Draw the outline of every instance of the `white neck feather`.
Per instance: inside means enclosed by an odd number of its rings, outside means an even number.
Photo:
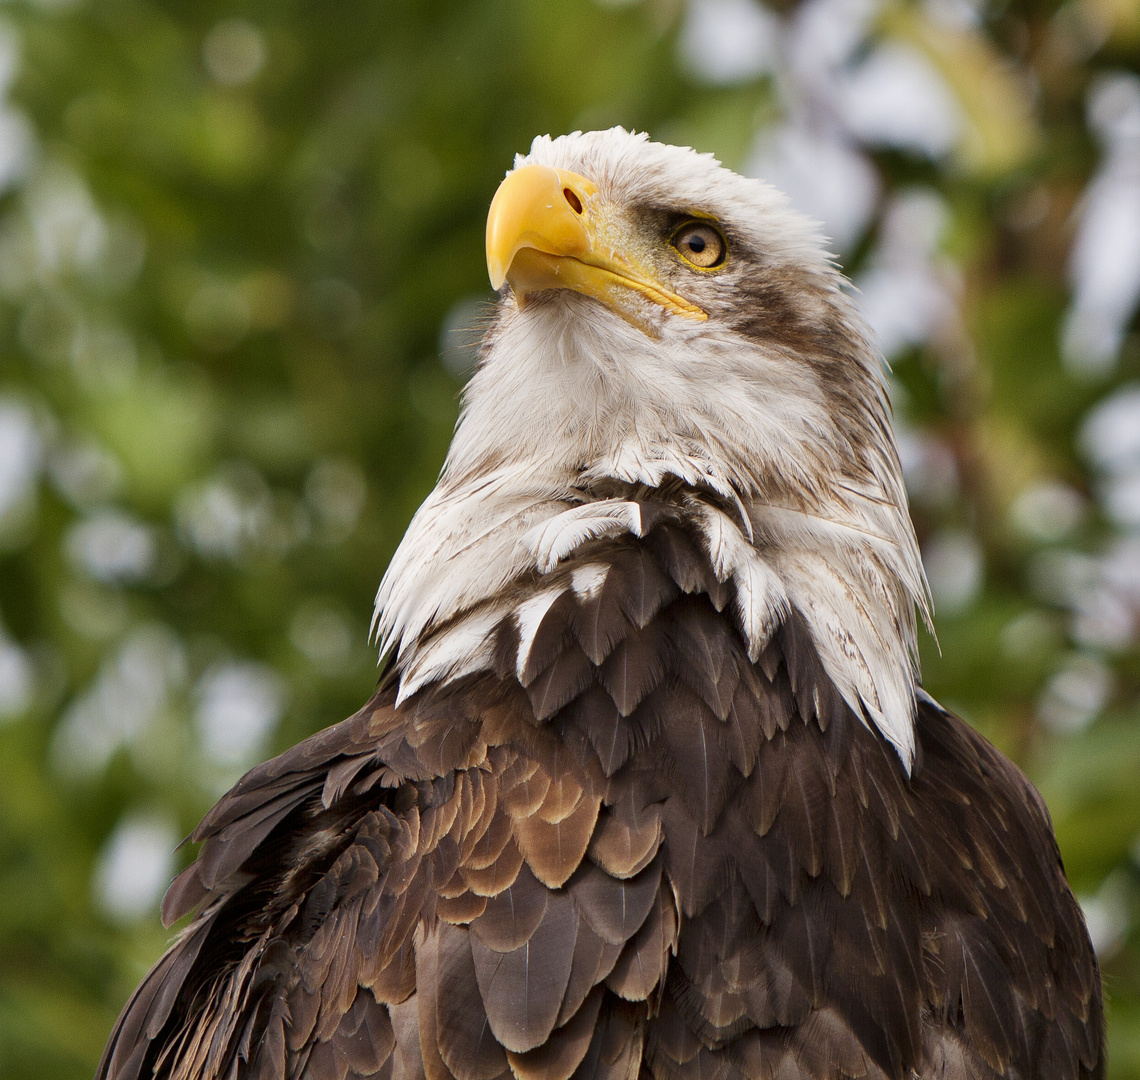
[[[828,674],[849,704],[893,743],[909,770],[914,754],[916,607],[927,612],[926,588],[881,395],[873,407],[883,421],[868,435],[861,466],[838,435],[813,370],[775,348],[743,347],[739,335],[707,331],[670,344],[648,338],[589,299],[560,292],[559,302],[518,309],[506,299],[466,394],[464,411],[438,484],[416,514],[379,587],[374,620],[383,655],[394,650],[403,698],[428,682],[464,675],[489,665],[485,641],[489,629],[536,596],[520,592],[518,582],[546,572],[586,539],[641,529],[636,502],[626,502],[630,490],[656,488],[671,476],[737,505],[738,515],[691,500],[717,576],[736,580],[737,621],[754,657],[791,606],[805,618]],[[627,485],[626,497],[613,498],[617,485]]]

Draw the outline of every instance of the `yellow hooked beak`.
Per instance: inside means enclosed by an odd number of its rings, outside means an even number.
[[[665,287],[652,272],[649,259],[636,250],[638,245],[607,214],[595,184],[578,174],[533,164],[511,172],[501,184],[491,204],[487,222],[486,251],[491,284],[497,291],[507,281],[521,306],[530,293],[552,289],[570,289],[597,299],[646,333],[654,332],[646,317],[645,299],[672,314],[700,321],[708,319],[704,310]]]

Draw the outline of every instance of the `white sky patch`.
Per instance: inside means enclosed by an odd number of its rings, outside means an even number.
[[[910,187],[895,192],[884,213],[879,244],[879,258],[889,262],[910,264],[928,261],[937,254],[941,240],[951,216],[949,208],[941,194],[930,187]]]
[[[73,525],[64,536],[64,547],[70,562],[96,580],[101,582],[136,581],[144,579],[153,568],[156,556],[156,544],[153,532],[149,526],[119,510],[105,510]]]
[[[87,272],[98,269],[107,242],[107,227],[84,183],[69,168],[56,164],[45,171],[28,192],[28,208],[38,265],[42,272],[53,277],[73,270]]]
[[[924,0],[922,6],[925,12],[933,20],[950,29],[967,30],[978,27],[982,22],[981,0]]]
[[[906,349],[923,344],[940,321],[946,317],[949,305],[946,290],[936,276],[923,266],[909,268],[902,266],[870,265],[858,278],[856,283],[861,293],[856,299],[875,335],[884,357],[891,360]]]
[[[1029,485],[1018,494],[1010,508],[1010,520],[1021,535],[1031,540],[1044,543],[1053,543],[1063,540],[1081,524],[1085,514],[1085,501],[1082,495],[1071,486],[1057,480],[1046,480]]]
[[[1120,651],[1128,647],[1135,638],[1140,611],[1140,538],[1120,539],[1099,556],[1055,547],[1040,552],[1029,562],[1029,579],[1034,592],[1044,601],[1068,611],[1070,616],[1069,632],[1076,642],[1092,650]]]
[[[932,507],[949,506],[957,496],[959,485],[957,462],[949,446],[929,432],[908,426],[896,413],[895,426],[897,444],[908,494],[914,503]]]
[[[6,515],[30,497],[38,479],[43,457],[43,444],[30,409],[16,398],[0,397],[0,524]]]
[[[1123,944],[1130,926],[1130,904],[1131,888],[1127,872],[1119,868],[1108,875],[1095,895],[1079,897],[1092,945],[1099,960],[1103,963],[1115,955]]]
[[[246,19],[234,18],[217,23],[207,34],[203,44],[203,60],[208,72],[215,82],[225,86],[241,86],[250,82],[261,72],[267,58],[267,48],[264,36],[260,30]]]
[[[939,244],[949,218],[949,210],[939,193],[927,188],[914,188],[896,193],[884,211],[879,241],[866,270],[854,281],[860,291],[856,298],[888,361],[907,348],[923,344],[939,327],[952,322],[957,306],[947,284],[948,269],[938,256]]]
[[[1083,449],[1095,465],[1107,472],[1118,474],[1140,469],[1140,383],[1133,382],[1123,385],[1093,408],[1083,422],[1079,437]]]
[[[929,60],[915,49],[896,43],[888,43],[875,48],[866,59],[846,76],[844,89],[839,99],[849,130],[867,144],[912,150],[937,159],[949,152],[957,143],[963,124],[962,111],[942,76]]]
[[[762,132],[758,145],[745,170],[746,174],[766,180],[787,194],[797,209],[823,224],[824,231],[838,249],[848,251],[862,233],[874,212],[880,186],[875,168],[856,148],[840,136],[831,136],[791,124]]]
[[[169,707],[171,695],[186,681],[186,661],[183,648],[173,631],[160,623],[138,628],[114,654],[105,660],[92,684],[67,707],[53,737],[52,756],[56,766],[64,775],[81,776],[100,772],[120,747],[132,745]]]
[[[197,687],[198,704],[195,713],[195,722],[204,752],[211,761],[224,768],[245,768],[254,763],[263,752],[284,711],[286,700],[285,684],[278,673],[266,665],[248,661],[226,661],[213,666],[204,673]]]
[[[1099,76],[1090,89],[1088,108],[1090,126],[1097,132],[1104,149],[1102,165],[1083,195],[1076,238],[1070,256],[1069,273],[1074,295],[1062,330],[1062,351],[1067,364],[1073,372],[1096,376],[1113,370],[1127,325],[1140,300],[1140,78],[1133,73],[1118,72]]]
[[[1105,553],[1100,560],[1100,568],[1106,585],[1124,599],[1133,604],[1140,610],[1140,537],[1120,538]]]
[[[1071,734],[1085,729],[1102,710],[1113,692],[1114,684],[1112,672],[1101,660],[1086,654],[1075,654],[1067,659],[1061,669],[1054,674],[1047,684],[1037,704],[1037,715],[1048,728],[1059,734]]]
[[[699,81],[717,85],[729,85],[754,79],[773,70],[781,37],[781,24],[779,18],[755,0],[690,0],[678,39],[678,52],[682,68]]]
[[[35,689],[35,669],[27,652],[0,626],[0,726],[19,718],[32,705]]]
[[[265,482],[253,469],[242,469],[238,477],[216,477],[186,491],[179,497],[176,512],[180,536],[202,555],[218,558],[237,558],[247,547],[255,545],[266,530],[272,517],[272,502]]]
[[[1099,490],[1100,500],[1107,516],[1118,525],[1126,529],[1140,531],[1140,384],[1128,382],[1096,406],[1085,419],[1079,436],[1082,449],[1102,474]]]
[[[787,52],[791,66],[801,84],[819,84],[833,78],[834,72],[848,61],[865,40],[872,28],[874,18],[882,5],[880,0],[809,0],[797,8],[792,24]]]
[[[0,111],[0,191],[8,189],[26,176],[35,157],[36,143],[32,126],[22,113],[10,107],[2,107]]]
[[[850,251],[873,217],[880,188],[878,173],[861,147],[890,146],[933,159],[947,154],[958,143],[966,120],[958,100],[937,68],[919,51],[898,41],[869,45],[882,0],[808,0],[787,20],[778,57],[772,64],[785,119],[783,125],[762,132],[747,173],[765,178],[789,194],[794,206],[823,223],[824,229],[840,252]],[[883,285],[883,295],[905,284],[907,301],[895,309],[920,312],[904,326],[900,317],[881,319],[886,343],[906,342],[920,332],[913,323],[931,319],[931,309],[942,306],[942,291],[929,276],[904,280],[901,274]]]
[[[975,536],[965,530],[949,529],[940,532],[931,537],[922,552],[924,566],[934,602],[936,615],[956,615],[965,612],[977,598],[983,584],[984,566],[981,546]]]
[[[6,105],[0,105],[0,191],[7,189],[26,175],[33,160],[36,146],[32,127],[24,115]],[[18,71],[20,63],[18,42],[14,30],[0,22],[0,96],[6,95]]]
[[[93,882],[94,896],[99,907],[114,921],[128,923],[152,914],[171,879],[174,866],[174,850],[180,839],[175,823],[165,816],[149,815],[128,815],[120,821],[108,839],[97,861]]]
[[[1136,637],[1137,614],[1140,610],[1140,604],[1134,599],[1130,601],[1125,593],[1111,587],[1105,580],[1094,587],[1080,592],[1070,605],[1072,610],[1070,634],[1077,643],[1090,649],[1112,652],[1125,651]]]
[[[113,454],[93,441],[77,441],[58,447],[51,455],[47,466],[56,490],[75,506],[84,507],[109,500],[121,492],[123,480],[122,465]]]
[[[1101,485],[1100,492],[1101,501],[1108,517],[1117,525],[1130,530],[1140,530],[1140,470],[1109,478]]]
[[[1140,535],[1119,537],[1096,557],[1070,553],[1064,564],[1071,568],[1065,598],[1072,614],[1070,633],[1078,643],[1090,649],[1109,652],[1124,651],[1135,641],[1140,633]]]

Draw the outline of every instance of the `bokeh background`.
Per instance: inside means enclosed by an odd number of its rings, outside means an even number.
[[[925,685],[1021,763],[1043,790],[1105,970],[1113,1078],[1140,1077],[1140,177],[1140,0],[608,0],[44,0],[0,3],[0,1076],[41,1080],[89,1077],[118,1007],[168,939],[155,914],[163,886],[190,854],[172,850],[210,804],[249,765],[355,710],[374,686],[376,655],[367,642],[371,600],[386,562],[442,462],[474,351],[472,329],[491,300],[481,254],[484,211],[512,156],[536,134],[619,123],[716,153],[731,167],[771,179],[825,224],[892,365],[892,395],[914,513],[937,606],[938,646],[924,639]]]

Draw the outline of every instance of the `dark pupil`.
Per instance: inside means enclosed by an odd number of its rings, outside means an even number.
[[[690,236],[687,241],[688,246],[693,253],[700,253],[704,251],[707,245],[705,238],[697,234]]]

